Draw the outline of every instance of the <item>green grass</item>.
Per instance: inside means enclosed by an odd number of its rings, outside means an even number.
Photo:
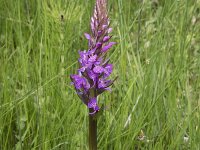
[[[200,0],[145,0],[144,2],[136,0],[109,0],[109,10],[113,29],[113,39],[119,43],[110,52],[110,58],[115,65],[113,77],[118,76],[118,80],[114,84],[112,93],[105,93],[99,97],[100,105],[108,105],[108,108],[98,120],[98,149],[118,150],[149,149],[155,150],[170,149],[189,149],[196,150],[200,149],[200,33]],[[70,83],[69,75],[75,73],[77,66],[78,50],[87,49],[87,42],[82,34],[89,31],[89,22],[95,0],[61,0],[57,1],[25,0],[0,0],[0,150],[67,150],[88,149],[88,114],[87,109],[80,101]],[[184,142],[184,137],[190,139]]]

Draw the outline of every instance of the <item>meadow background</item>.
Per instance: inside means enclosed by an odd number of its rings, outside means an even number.
[[[185,149],[200,150],[200,0],[109,0],[109,12],[113,29],[113,40],[118,42],[118,45],[111,49],[109,55],[111,62],[115,65],[112,77],[118,76],[111,93],[107,92],[99,97],[99,105],[106,105],[107,109],[98,120],[98,148],[104,150],[118,150],[151,149],[155,150],[170,149]],[[67,150],[88,149],[88,110],[80,101],[70,83],[69,75],[75,73],[78,66],[77,59],[79,50],[87,49],[87,41],[84,37],[84,33],[89,31],[89,21],[93,12],[94,0],[0,0],[0,150]]]

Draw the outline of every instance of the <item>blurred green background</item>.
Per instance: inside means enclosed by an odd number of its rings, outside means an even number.
[[[118,76],[111,93],[107,92],[99,97],[99,105],[106,105],[107,109],[98,120],[98,148],[104,150],[118,150],[151,149],[155,150],[170,149],[189,149],[196,150],[200,149],[200,0],[109,0],[108,8],[112,26],[114,30],[112,39],[119,44],[111,49],[109,55],[111,62],[115,65],[112,77]],[[93,12],[95,0],[0,0],[0,150],[7,150],[83,150],[88,149],[88,110],[79,99],[70,83],[69,75],[75,73],[77,68],[78,50],[87,49],[87,41],[84,37],[84,32],[90,32],[89,26],[90,18]]]

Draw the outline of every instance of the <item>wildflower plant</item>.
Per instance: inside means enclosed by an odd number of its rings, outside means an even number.
[[[97,133],[97,121],[94,116],[99,112],[101,108],[98,105],[97,97],[105,91],[109,91],[111,90],[110,86],[113,84],[114,80],[110,80],[109,77],[113,70],[113,66],[107,57],[109,49],[117,43],[113,42],[109,42],[112,37],[110,34],[112,30],[108,16],[107,9],[107,0],[96,0],[96,2],[93,16],[91,17],[91,21],[90,25],[91,29],[91,34],[85,33],[85,36],[88,41],[88,50],[79,51],[80,58],[78,60],[80,68],[77,70],[77,74],[71,75],[70,77],[75,88],[77,94],[84,104],[88,106],[89,112],[89,145],[90,149],[97,149],[96,131]]]

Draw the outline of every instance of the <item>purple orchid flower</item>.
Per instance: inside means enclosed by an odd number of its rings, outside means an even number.
[[[79,51],[80,56],[79,61],[80,68],[78,70],[78,74],[70,76],[73,84],[78,95],[81,99],[87,106],[90,110],[89,114],[93,115],[97,113],[100,109],[97,100],[97,96],[107,90],[111,90],[110,87],[113,84],[114,80],[108,79],[111,74],[113,70],[113,65],[108,63],[110,59],[106,59],[106,53],[117,43],[113,42],[109,42],[112,37],[110,34],[112,32],[112,28],[110,28],[110,23],[107,12],[106,8],[107,2],[106,0],[96,0],[96,3],[93,16],[92,16],[90,24],[91,28],[91,34],[85,33],[85,37],[88,41],[89,49],[83,51]]]
[[[88,104],[88,108],[93,109],[93,112],[89,113],[90,114],[94,114],[99,111],[99,108],[97,104],[97,100],[94,96],[94,98],[91,98]]]

